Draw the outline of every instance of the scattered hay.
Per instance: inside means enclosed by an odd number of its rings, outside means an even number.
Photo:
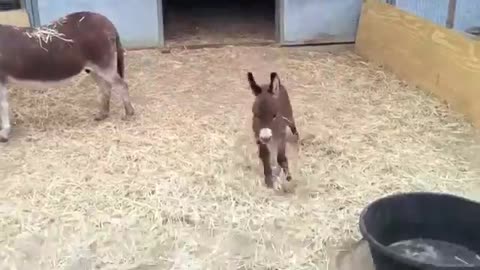
[[[472,127],[441,103],[350,53],[329,54],[310,48],[224,48],[211,50],[175,51],[171,54],[162,54],[156,51],[129,51],[127,77],[137,115],[132,121],[121,121],[123,110],[118,100],[113,102],[111,117],[99,124],[92,120],[96,107],[96,91],[91,79],[79,78],[73,86],[43,92],[13,89],[11,106],[16,124],[9,145],[0,145],[0,268],[35,269],[119,269],[327,269],[330,264],[330,251],[347,239],[358,239],[358,214],[369,202],[381,196],[403,191],[446,191],[462,195],[478,188],[479,170],[470,161],[480,156]],[[250,108],[253,98],[245,80],[247,71],[252,71],[258,80],[266,82],[270,71],[277,71],[289,91],[302,141],[296,158],[292,155],[292,173],[296,187],[290,194],[277,194],[263,187],[261,171],[250,129]]]

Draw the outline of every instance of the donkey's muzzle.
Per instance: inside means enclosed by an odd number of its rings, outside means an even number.
[[[268,143],[271,139],[273,134],[272,135],[272,130],[269,128],[262,128],[259,133],[259,141],[264,144]]]

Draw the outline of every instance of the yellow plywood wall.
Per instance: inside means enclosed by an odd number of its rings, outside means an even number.
[[[400,10],[390,5],[373,0],[366,0],[363,6],[355,47],[356,52],[361,56],[373,62],[384,65],[388,69],[392,71],[402,78],[420,87],[433,93],[450,104],[455,109],[465,114],[476,126],[480,127],[480,40],[468,37],[462,33],[450,30]]]
[[[20,9],[17,10],[1,11],[0,12],[0,24],[4,24],[13,25],[21,27],[30,26],[29,18],[27,13],[26,10]]]

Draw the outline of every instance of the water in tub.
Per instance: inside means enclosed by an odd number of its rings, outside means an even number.
[[[443,241],[419,238],[415,239],[406,240],[394,243],[388,246],[397,253],[405,257],[424,263],[440,266],[459,266],[463,265],[468,266],[480,266],[480,255],[479,255],[465,247],[455,244]]]

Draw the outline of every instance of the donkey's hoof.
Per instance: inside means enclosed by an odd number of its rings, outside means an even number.
[[[125,121],[129,120],[134,117],[134,115],[130,115],[126,114],[127,115],[124,115],[121,119]]]
[[[107,118],[108,117],[108,113],[98,113],[94,115],[94,120],[97,121],[101,121]]]
[[[273,177],[269,176],[270,177],[265,177],[264,181],[266,186],[268,187],[266,188],[274,188],[274,184]]]
[[[293,133],[294,139],[297,143],[298,142],[300,141],[300,136],[298,132],[294,132],[296,133]]]
[[[131,105],[127,105],[125,108],[125,113],[127,117],[129,116],[133,116],[135,113],[135,111],[132,105],[130,104]]]
[[[4,143],[8,142],[9,138],[10,129],[2,129],[4,130],[0,130],[0,143]]]
[[[128,120],[132,118],[133,118],[134,114],[134,110],[132,108],[131,112],[130,109],[128,112],[127,110],[125,114],[122,118],[122,120]]]
[[[283,189],[282,185],[280,181],[275,181],[273,184],[273,189],[276,191],[281,191]]]
[[[289,183],[292,179],[292,176],[291,175],[288,175],[287,174],[286,179]]]

